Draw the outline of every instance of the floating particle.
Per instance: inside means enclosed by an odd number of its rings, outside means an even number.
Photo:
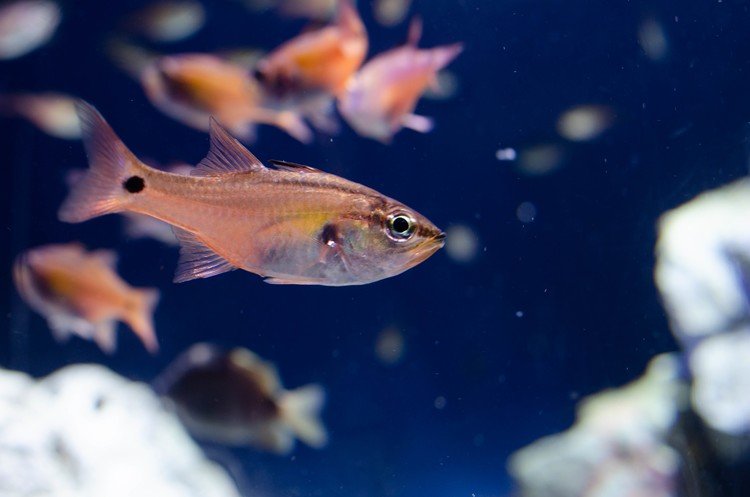
[[[517,318],[522,318],[524,316],[524,312],[519,310],[519,311],[516,312],[515,315]]]
[[[423,97],[434,100],[447,100],[454,97],[458,93],[459,87],[459,80],[456,74],[449,70],[442,70],[437,73],[435,80],[424,92]]]
[[[434,401],[434,407],[439,410],[441,410],[445,408],[447,404],[447,402],[446,398],[442,396],[438,396]]]
[[[548,174],[559,168],[562,164],[564,157],[563,149],[559,145],[553,144],[538,144],[521,150],[518,156],[517,168],[523,173],[532,176],[540,176]]]
[[[514,161],[517,157],[517,153],[515,149],[511,148],[503,148],[497,150],[495,156],[497,160],[502,161]]]
[[[638,29],[638,40],[639,44],[646,54],[651,60],[658,61],[662,60],[667,56],[669,47],[665,31],[659,22],[652,18],[648,18],[641,23]]]
[[[385,364],[390,365],[394,365],[400,362],[403,358],[405,350],[405,343],[403,335],[396,327],[388,327],[380,332],[376,338],[375,353],[378,359]]]
[[[61,17],[61,11],[57,4],[51,1],[41,0],[21,0],[8,3],[0,7],[0,59],[12,59],[20,57],[38,48],[49,41],[60,23]]]
[[[536,218],[537,210],[534,204],[530,202],[523,202],[517,207],[516,213],[518,220],[524,224],[533,222]]]
[[[409,10],[411,4],[411,0],[376,0],[373,6],[374,12],[374,16],[377,22],[385,26],[394,26],[402,22],[405,18]]]
[[[465,225],[453,225],[447,229],[446,235],[446,250],[449,256],[457,262],[464,263],[471,262],[477,255],[479,247],[479,238],[473,229]]]
[[[557,131],[563,137],[572,141],[589,141],[594,139],[601,135],[605,130],[611,126],[614,117],[612,111],[608,107],[597,105],[582,105],[570,109],[564,112],[557,121]]]

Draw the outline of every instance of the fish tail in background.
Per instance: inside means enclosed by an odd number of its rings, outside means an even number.
[[[153,317],[154,310],[160,299],[160,292],[156,289],[146,288],[148,289],[136,289],[133,294],[132,304],[128,306],[124,319],[133,330],[149,352],[154,354],[158,351],[159,347],[158,341],[154,330]]]
[[[95,217],[124,210],[134,199],[133,192],[143,188],[143,178],[139,175],[146,171],[147,167],[139,161],[118,137],[95,108],[80,100],[76,106],[81,124],[81,131],[90,166],[82,179],[75,184],[58,212],[58,217],[61,221],[73,223],[82,222]],[[128,181],[133,179],[133,184],[129,186]]]
[[[450,45],[445,45],[436,47],[430,50],[431,54],[431,61],[433,70],[437,72],[445,67],[449,64],[462,52],[464,47],[463,43],[455,43]]]
[[[312,132],[301,116],[297,112],[289,110],[279,111],[274,111],[263,109],[254,109],[251,117],[252,121],[275,126],[283,130],[291,136],[301,142],[306,144],[311,142],[313,138]]]
[[[325,393],[322,387],[312,384],[284,393],[280,401],[282,417],[299,439],[312,447],[320,448],[326,445],[328,438],[326,430],[319,417],[325,401]]]
[[[353,0],[339,0],[336,21],[339,26],[349,29],[351,31],[358,31],[364,29],[364,26],[358,12]]]

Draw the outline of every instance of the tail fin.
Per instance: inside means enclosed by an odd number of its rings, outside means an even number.
[[[344,28],[353,33],[364,32],[365,28],[356,6],[355,5],[353,0],[339,0],[339,2],[336,17],[336,24],[339,26]]]
[[[444,45],[429,49],[431,56],[431,65],[436,72],[442,69],[452,62],[463,50],[463,43],[455,43],[450,45]]]
[[[77,105],[77,112],[80,120],[82,136],[89,161],[90,168],[79,182],[74,186],[58,212],[58,218],[62,221],[72,223],[82,222],[95,217],[110,213],[122,211],[131,200],[132,195],[123,186],[124,182],[145,167],[121,141],[95,108],[80,100]]]
[[[303,143],[310,143],[313,138],[312,132],[308,126],[297,112],[289,110],[277,111],[266,109],[257,108],[252,111],[250,118],[254,122],[266,124],[278,127],[294,138]]]
[[[320,412],[325,402],[325,394],[323,388],[314,384],[305,386],[295,390],[284,393],[280,401],[282,416],[286,422],[300,440],[315,448],[321,448],[326,445],[328,439],[326,430],[319,417]]]
[[[124,317],[124,319],[142,342],[147,350],[153,354],[157,352],[159,347],[154,328],[153,321],[153,315],[154,309],[158,303],[160,296],[158,289],[136,289],[133,294],[134,300],[134,304],[129,307]]]

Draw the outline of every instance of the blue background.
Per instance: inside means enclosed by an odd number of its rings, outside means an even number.
[[[261,160],[280,159],[309,164],[371,186],[416,208],[441,227],[466,223],[478,232],[483,250],[473,263],[459,265],[442,252],[401,276],[367,286],[338,288],[271,286],[243,271],[180,285],[171,284],[177,252],[151,241],[129,241],[122,236],[120,219],[111,216],[75,226],[58,223],[55,213],[66,192],[64,173],[86,163],[81,144],[49,138],[22,121],[0,119],[2,161],[0,254],[3,274],[9,274],[12,258],[24,248],[79,239],[92,248],[114,247],[121,255],[120,272],[131,284],[160,287],[163,296],[155,317],[162,350],[150,357],[130,332],[120,331],[118,353],[106,357],[89,342],[54,343],[43,319],[27,310],[14,291],[9,276],[2,279],[0,365],[42,375],[70,363],[98,361],[131,378],[150,382],[178,353],[199,340],[248,347],[277,364],[286,387],[320,381],[330,394],[324,416],[332,443],[321,452],[299,446],[289,458],[209,446],[209,452],[232,469],[245,489],[265,495],[364,495],[499,496],[510,490],[504,464],[509,453],[543,435],[565,429],[573,420],[575,403],[581,396],[634,379],[655,353],[675,348],[652,281],[655,224],[659,214],[702,191],[747,174],[750,58],[748,2],[662,1],[640,2],[415,0],[412,11],[421,14],[425,26],[422,47],[463,40],[466,51],[450,66],[460,79],[459,96],[449,101],[422,101],[417,111],[436,118],[437,128],[426,136],[403,130],[389,147],[360,137],[347,128],[332,140],[321,136],[310,147],[265,127],[251,149]],[[122,16],[143,2],[76,1],[64,3],[65,19],[51,44],[17,61],[0,62],[0,91],[55,90],[79,95],[96,105],[129,147],[144,159],[199,161],[208,149],[208,137],[167,118],[149,104],[138,85],[114,67],[103,52],[103,42]],[[196,37],[163,51],[209,51],[238,46],[272,47],[297,33],[305,23],[246,11],[238,2],[208,2],[208,24]],[[567,107],[590,103],[609,105],[618,114],[614,127],[593,143],[573,144],[556,137],[555,120]],[[497,148],[522,146],[548,140],[565,148],[565,167],[544,177],[529,177],[494,157]],[[671,46],[665,61],[649,60],[636,42],[639,22],[652,16],[662,24]],[[406,336],[406,355],[400,365],[385,367],[373,354],[377,333],[394,325]],[[373,21],[369,2],[359,2],[370,36],[370,55],[404,41],[407,24],[385,29]],[[522,225],[514,212],[524,200],[536,204],[537,221]],[[433,407],[438,395],[447,400],[444,410]]]

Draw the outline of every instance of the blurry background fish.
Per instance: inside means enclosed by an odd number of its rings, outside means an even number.
[[[81,137],[79,121],[75,108],[76,99],[69,95],[49,92],[47,93],[36,93],[0,94],[0,115],[24,117],[42,131],[54,137],[73,140]]]
[[[152,319],[152,313],[159,299],[159,292],[155,289],[132,288],[115,273],[117,257],[114,252],[106,250],[87,252],[82,245],[75,243],[64,245],[49,245],[29,250],[18,257],[13,268],[14,281],[19,292],[30,306],[45,317],[52,332],[58,340],[66,340],[71,334],[95,341],[104,352],[113,353],[116,346],[116,323],[121,320],[127,323],[151,353],[157,352],[158,346]]]
[[[158,42],[169,43],[181,41],[192,36],[202,28],[205,22],[206,15],[205,8],[198,0],[159,0],[146,6],[134,13],[123,22],[123,28],[127,31],[141,35],[152,41]]]
[[[155,388],[169,399],[188,429],[199,438],[230,445],[250,445],[282,455],[290,452],[294,447],[294,439],[298,438],[314,448],[323,448],[327,443],[327,433],[319,418],[325,399],[324,390],[318,385],[311,384],[294,390],[284,389],[274,366],[263,360],[250,350],[237,348],[227,352],[210,344],[195,344],[178,357],[155,382]]]
[[[12,59],[23,56],[48,42],[55,32],[61,20],[61,10],[55,2],[48,0],[17,0],[0,4],[0,59]]]

